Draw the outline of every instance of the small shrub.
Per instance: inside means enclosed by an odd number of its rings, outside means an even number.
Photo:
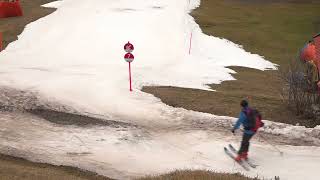
[[[305,118],[312,119],[316,120],[319,112],[318,112],[316,107],[320,107],[320,98],[316,83],[312,78],[312,73],[310,73],[310,68],[304,63],[299,60],[295,60],[290,63],[288,67],[281,69],[281,78],[284,83],[284,87],[282,91],[282,96],[284,100],[292,110],[294,110],[297,116],[302,116]]]

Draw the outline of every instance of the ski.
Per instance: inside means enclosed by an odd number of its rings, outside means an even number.
[[[243,162],[244,161],[241,161],[239,162],[235,160],[236,156],[230,151],[229,150],[227,147],[224,147],[224,150],[226,154],[236,162],[247,171],[251,170],[250,169],[250,168],[246,166]]]
[[[244,160],[250,167],[255,168],[258,166],[259,165],[257,165],[253,163],[249,160],[247,159],[248,160]],[[236,154],[237,154],[237,150],[230,144],[228,146],[231,151]]]

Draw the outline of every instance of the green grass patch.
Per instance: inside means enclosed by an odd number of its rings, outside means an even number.
[[[236,1],[201,0],[202,3],[200,7],[192,13],[198,23],[206,34],[212,35],[229,39],[236,43],[243,45],[246,50],[255,53],[262,55],[273,62],[282,65],[286,64],[296,55],[299,48],[315,34],[320,31],[320,11],[319,13],[320,3],[311,3],[307,1],[301,1],[298,3],[289,3],[285,1],[278,1],[282,3],[249,3],[243,0]]]
[[[225,38],[243,46],[246,51],[261,55],[272,62],[284,67],[297,56],[298,50],[315,34],[320,31],[320,2],[310,1],[305,0],[297,1],[282,0],[271,3],[267,1],[257,0],[240,0],[236,1],[228,0],[223,1],[217,0],[202,0],[199,8],[195,10],[192,14],[196,21],[201,27],[204,33],[218,37]],[[298,124],[313,127],[317,124],[313,120],[309,120],[298,117],[288,109],[281,96],[281,91],[283,84],[279,77],[278,71],[260,71],[247,68],[235,67],[229,67],[238,72],[234,76],[237,81],[226,81],[219,85],[210,85],[218,92],[208,92],[181,88],[169,87],[145,87],[143,90],[160,98],[165,103],[175,107],[181,107],[192,110],[211,113],[218,115],[237,116],[240,110],[239,104],[240,100],[246,97],[250,97],[250,103],[259,109],[263,114],[264,119],[292,124]]]

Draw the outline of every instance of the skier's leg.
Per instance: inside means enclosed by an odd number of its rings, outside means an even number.
[[[244,152],[246,152],[248,140],[246,133],[243,133],[241,144],[239,151],[238,150],[238,155],[235,160],[238,161],[239,161],[244,158],[243,157]]]
[[[250,142],[249,144],[250,136],[251,135],[249,135],[245,133],[244,132],[243,143],[244,144],[243,147],[244,145],[242,153],[243,152],[247,152],[249,147]]]
[[[248,154],[248,153],[250,145],[250,141],[254,134],[246,134],[245,137],[246,135],[245,140],[246,141],[245,146],[243,152],[243,156],[246,160],[248,157],[247,158]]]
[[[240,148],[238,152],[238,155],[240,155],[244,152],[245,152],[246,145],[246,141],[247,137],[246,139],[246,133],[243,133],[241,144]]]

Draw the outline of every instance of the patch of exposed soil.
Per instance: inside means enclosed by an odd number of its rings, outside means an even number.
[[[129,124],[122,122],[110,120],[100,119],[82,115],[77,114],[73,114],[64,112],[60,112],[48,109],[32,109],[26,111],[53,123],[64,125],[74,125],[83,127],[84,126],[106,126],[118,128],[119,127],[126,127],[133,126]]]

